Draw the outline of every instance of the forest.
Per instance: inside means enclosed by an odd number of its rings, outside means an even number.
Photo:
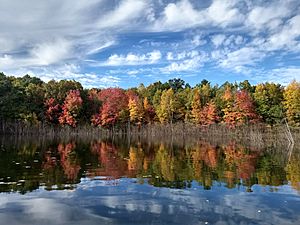
[[[247,80],[237,83],[226,82],[221,85],[213,85],[208,81],[204,79],[193,87],[180,78],[175,78],[163,83],[159,81],[146,86],[141,84],[137,87],[126,89],[115,87],[102,89],[98,88],[85,89],[80,83],[74,80],[65,80],[44,82],[39,78],[26,75],[22,77],[7,76],[0,72],[0,121],[21,121],[29,125],[46,124],[51,126],[76,127],[83,125],[90,125],[96,127],[108,128],[125,126],[129,123],[133,126],[139,127],[146,124],[171,124],[180,122],[189,123],[201,126],[207,126],[218,123],[230,127],[258,123],[274,126],[281,123],[285,118],[289,125],[295,127],[300,126],[300,83],[295,80],[285,86],[275,83],[263,83],[252,85]]]

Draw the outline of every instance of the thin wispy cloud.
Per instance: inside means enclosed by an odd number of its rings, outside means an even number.
[[[158,62],[161,58],[161,52],[157,50],[154,50],[154,51],[144,54],[138,55],[140,54],[129,53],[126,55],[119,55],[115,54],[110,56],[105,62],[97,64],[94,65],[97,66],[126,66],[139,65],[154,64]]]
[[[155,77],[166,81],[173,74],[177,77],[187,78],[189,83],[194,84],[205,78],[222,82],[229,73],[228,79],[235,80],[249,79],[253,82],[259,82],[263,80],[261,74],[266,73],[280,81],[293,79],[300,66],[297,59],[300,54],[300,2],[296,0],[277,0],[271,1],[241,0],[209,0],[205,1],[187,0],[178,0],[174,1],[164,0],[118,0],[114,1],[104,0],[76,1],[66,0],[62,2],[58,0],[49,1],[27,0],[29,1],[0,0],[0,71],[13,75],[25,75],[19,73],[26,72],[46,80],[51,79],[70,79],[81,80],[85,86],[93,86],[97,87],[117,84],[124,87],[134,84],[134,78],[137,86],[140,82],[149,83],[153,81],[148,77]],[[76,71],[71,72],[63,69],[68,65],[75,65]],[[117,79],[100,79],[100,77],[109,77]],[[130,71],[139,71],[139,73],[127,73]],[[93,73],[96,77],[88,76]]]

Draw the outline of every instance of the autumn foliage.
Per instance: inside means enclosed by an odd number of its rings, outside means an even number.
[[[32,78],[28,75],[23,77],[10,77],[0,74],[0,121],[34,121],[34,124],[41,124],[45,121],[48,125],[76,127],[80,124],[84,125],[91,124],[96,127],[113,128],[122,129],[129,126],[135,126],[142,127],[142,125],[158,123],[171,124],[179,122],[186,123],[193,123],[200,126],[208,126],[218,123],[222,123],[229,127],[233,127],[260,122],[273,125],[281,123],[285,117],[289,124],[295,126],[300,126],[300,84],[296,81],[291,82],[287,87],[272,83],[265,83],[252,86],[247,80],[239,83],[233,83],[225,82],[222,86],[216,85],[212,86],[208,81],[204,80],[192,87],[180,79],[172,79],[164,83],[156,82],[146,87],[142,84],[137,88],[124,89],[118,88],[101,88],[84,89],[78,81],[51,81],[45,83],[37,78]]]
[[[294,80],[288,85],[285,92],[284,93],[284,105],[286,110],[286,114],[287,118],[292,125],[300,126],[300,83]]]
[[[49,98],[51,99],[47,99],[45,103],[46,113],[45,111],[46,120],[51,123],[58,123],[58,119],[60,115],[61,111],[61,107],[56,101],[54,98]]]
[[[219,121],[219,117],[217,113],[217,109],[215,104],[214,102],[210,102],[205,105],[200,112],[199,117],[199,123],[202,125],[209,125],[217,123]]]
[[[243,91],[237,91],[234,98],[230,97],[228,93],[225,93],[224,98],[227,102],[228,102],[226,108],[222,111],[224,111],[224,122],[230,126],[242,125],[243,124],[254,123],[259,121],[259,116],[256,114],[253,100],[247,91],[243,90]]]
[[[59,123],[63,125],[64,124],[66,124],[73,127],[76,127],[77,122],[76,118],[77,118],[81,108],[82,104],[82,99],[78,90],[71,90],[68,94],[65,99],[64,104],[62,107],[63,113],[62,111],[62,115],[59,118]]]
[[[140,99],[138,95],[132,94],[130,94],[128,95],[129,99],[128,106],[130,118],[130,121],[134,123],[135,124],[141,124],[143,120],[144,116],[144,112],[143,103]]]
[[[128,98],[126,94],[125,95],[125,91],[119,88],[107,88],[109,89],[102,90],[99,94],[99,99],[102,103],[102,105],[100,109],[98,114],[93,115],[92,120],[91,120],[93,125],[97,126],[110,127],[116,124],[118,121],[122,120],[122,116],[126,117],[126,115],[128,111]]]

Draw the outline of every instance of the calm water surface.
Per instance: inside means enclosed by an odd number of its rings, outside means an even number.
[[[206,224],[300,224],[300,151],[296,149],[278,149],[271,147],[260,149],[244,146],[234,142],[215,145],[202,141],[192,144],[155,143],[146,141],[106,140],[79,141],[75,139],[68,141],[16,141],[3,138],[0,148],[0,225],[67,224]]]

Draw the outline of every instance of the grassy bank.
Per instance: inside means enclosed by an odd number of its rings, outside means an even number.
[[[74,128],[68,126],[64,127],[56,126],[45,124],[32,125],[17,121],[17,122],[2,122],[0,124],[0,134],[3,135],[43,137],[52,138],[57,137],[61,138],[76,137],[95,137],[120,137],[125,136],[129,138],[144,137],[149,139],[160,140],[168,139],[176,141],[177,140],[188,142],[201,139],[212,140],[215,142],[222,142],[227,139],[234,140],[252,145],[261,146],[270,144],[277,145],[287,145],[291,144],[291,136],[295,144],[300,144],[300,128],[287,127],[286,125],[269,126],[264,124],[246,125],[230,128],[228,126],[221,124],[216,124],[205,127],[187,123],[163,124],[150,124],[137,127],[138,126],[115,127],[110,129],[106,129],[98,127],[94,127],[87,125]]]

